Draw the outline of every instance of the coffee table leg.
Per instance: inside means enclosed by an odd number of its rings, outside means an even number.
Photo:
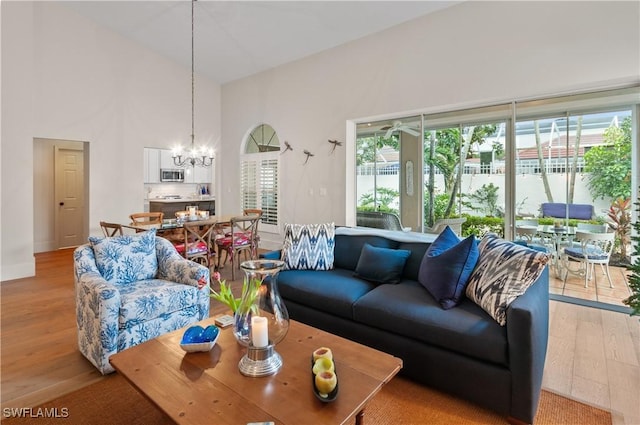
[[[360,410],[362,411],[358,412],[355,418],[356,419],[355,422],[356,425],[364,425],[364,410]]]

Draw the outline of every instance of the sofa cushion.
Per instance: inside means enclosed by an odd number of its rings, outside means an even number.
[[[125,284],[145,279],[151,279],[156,276],[158,268],[156,253],[156,232],[154,228],[148,231],[134,234],[111,237],[100,237],[90,236],[89,241],[93,249],[98,269],[103,278],[111,283]]]
[[[353,308],[355,321],[380,329],[463,354],[498,364],[508,364],[506,329],[490,319],[483,309],[465,298],[456,309],[443,310],[438,303],[418,281],[404,280],[395,285],[380,285],[357,300]]]
[[[362,249],[359,260],[355,269],[354,276],[367,280],[374,283],[387,283],[394,284],[400,281],[407,258],[410,256],[411,252],[407,250],[394,249],[375,247],[367,243],[365,243]]]
[[[378,247],[389,248],[396,248],[398,243],[389,239],[380,236],[366,235],[359,235],[355,236],[347,235],[336,235],[336,240],[334,254],[334,267],[354,271],[359,260],[360,254],[365,243]]]
[[[396,249],[410,250],[411,254],[405,264],[403,275],[404,279],[418,280],[418,275],[422,260],[426,251],[430,245],[429,243],[407,242],[400,242]]]
[[[503,327],[506,323],[506,311],[509,306],[516,298],[524,293],[537,279],[543,271],[549,261],[549,257],[547,253],[535,250],[501,239],[496,234],[487,234],[479,244],[479,255],[478,262],[470,278],[466,291],[466,295],[486,311]]]
[[[376,286],[375,284],[352,276],[353,270],[337,269],[327,271],[306,271],[290,270],[279,274],[278,281],[279,292],[284,299],[293,301],[297,303],[318,309],[331,314],[349,319],[353,318],[352,304]]]
[[[121,305],[119,317],[119,329],[126,329],[144,322],[161,317],[177,311],[183,311],[188,314],[187,307],[198,306],[198,287],[157,279],[139,281],[119,287]]]
[[[331,270],[334,266],[335,227],[334,223],[325,223],[321,224],[309,224],[305,225],[295,224],[285,224],[284,239],[282,254],[282,259],[285,264],[283,270],[293,269],[296,270]]]
[[[440,304],[445,310],[457,306],[464,295],[467,282],[478,260],[478,249],[474,235],[470,236],[461,241],[448,225],[430,246],[423,257],[418,280]]]

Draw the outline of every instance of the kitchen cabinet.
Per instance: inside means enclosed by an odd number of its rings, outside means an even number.
[[[152,148],[144,148],[144,160],[143,165],[144,183],[160,183],[160,149]]]
[[[160,168],[163,169],[174,169],[179,168],[174,163],[172,156],[172,151],[168,149],[160,149]]]
[[[184,168],[184,183],[201,184],[199,183],[211,185],[214,165],[207,167],[193,167],[189,165],[182,167],[175,166],[172,156],[172,151],[168,149],[150,148],[144,148],[144,183],[161,183],[160,172],[161,169],[173,169]]]
[[[209,167],[201,167],[197,166],[195,167],[187,166],[183,169],[185,169],[185,183],[199,183],[212,184],[213,165]]]

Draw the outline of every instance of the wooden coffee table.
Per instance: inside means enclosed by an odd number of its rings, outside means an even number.
[[[113,367],[137,389],[178,424],[219,424],[244,425],[253,422],[273,422],[277,424],[343,424],[354,418],[357,424],[362,423],[364,407],[402,368],[402,360],[382,352],[292,320],[287,336],[276,348],[285,363],[275,375],[257,378],[247,377],[239,372],[238,363],[246,351],[235,339],[231,328],[221,329],[221,334],[212,351],[186,354],[179,345],[184,329],[175,331],[115,354],[109,359]],[[339,383],[339,391],[336,400],[330,403],[323,403],[314,396],[311,369],[311,353],[322,345],[333,350]],[[203,327],[214,323],[214,318],[199,322]]]

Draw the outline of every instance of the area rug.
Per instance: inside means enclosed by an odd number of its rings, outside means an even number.
[[[29,413],[32,417],[22,418],[13,417],[2,421],[5,425],[16,424],[50,425],[71,424],[94,425],[166,425],[174,423],[130,385],[119,374],[112,374],[98,382],[31,409]],[[506,418],[472,404],[415,383],[403,377],[396,377],[378,394],[366,408],[364,422],[368,425],[416,425],[427,424],[442,425],[507,424]],[[612,425],[612,418],[609,412],[575,401],[544,390],[534,424],[539,425]],[[2,415],[6,418],[8,412],[4,411]]]

